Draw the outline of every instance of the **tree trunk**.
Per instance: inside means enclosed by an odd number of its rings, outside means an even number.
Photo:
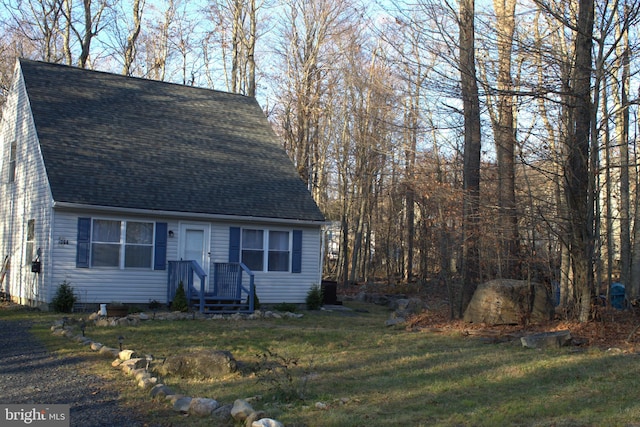
[[[131,74],[131,68],[135,59],[136,51],[136,42],[141,30],[141,24],[142,10],[144,6],[144,0],[134,0],[132,5],[133,23],[133,28],[127,39],[125,48],[122,74],[127,76]]]
[[[592,115],[591,106],[592,35],[594,23],[594,0],[579,0],[577,31],[575,47],[575,58],[572,94],[573,101],[572,110],[572,128],[567,141],[568,154],[564,177],[569,218],[570,238],[570,245],[578,311],[578,320],[582,322],[588,321],[591,313],[591,299],[593,292],[593,215],[591,211],[590,195],[589,158]]]
[[[498,174],[498,205],[499,213],[498,222],[501,250],[501,254],[504,258],[503,277],[514,278],[518,275],[519,249],[518,216],[516,209],[515,184],[515,152],[516,138],[515,123],[513,111],[514,107],[513,83],[511,75],[512,61],[512,51],[515,23],[515,16],[516,0],[493,0],[496,17],[496,22],[498,57],[498,74],[497,87],[498,91],[497,122],[494,127]]]
[[[459,311],[460,317],[471,299],[480,279],[479,244],[479,211],[480,181],[480,165],[481,143],[479,93],[476,79],[474,19],[475,5],[474,0],[461,0],[459,15],[460,58],[461,92],[463,101],[464,131],[463,188],[464,192],[463,213],[463,285]]]

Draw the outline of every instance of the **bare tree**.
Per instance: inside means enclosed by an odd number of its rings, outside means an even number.
[[[142,25],[142,16],[145,3],[145,0],[133,0],[132,7],[132,11],[133,25],[128,35],[124,51],[123,65],[122,74],[127,75],[131,75],[131,69],[135,59],[137,51],[137,47],[136,43],[140,33]]]
[[[108,6],[107,0],[100,0],[95,3],[91,0],[82,0],[81,7],[78,7],[77,14],[82,17],[76,20],[76,6],[72,0],[64,0],[65,4],[63,10],[67,28],[65,32],[73,34],[80,47],[77,63],[80,68],[87,68],[89,58],[91,51],[91,44],[93,40],[103,28],[102,18],[104,13]],[[65,56],[68,60],[72,57],[70,36],[65,43]]]
[[[463,248],[463,286],[458,315],[461,316],[473,294],[480,278],[479,249],[480,172],[481,136],[479,92],[476,77],[475,54],[475,28],[474,24],[475,8],[475,0],[460,0],[459,7],[459,35],[460,43],[459,64],[464,120],[464,166],[463,187],[464,193],[463,226],[464,239]]]
[[[498,228],[500,235],[501,254],[504,258],[504,267],[499,270],[504,277],[514,277],[518,275],[517,269],[519,245],[518,218],[516,207],[515,182],[515,158],[516,132],[514,114],[514,105],[515,93],[512,78],[512,55],[514,39],[516,0],[493,0],[496,17],[497,47],[498,61],[497,86],[497,115],[491,114],[494,133],[498,171]]]
[[[25,51],[37,50],[37,58],[49,62],[58,62],[60,58],[59,45],[61,33],[61,19],[63,15],[63,0],[31,0],[23,2],[8,0],[2,2],[6,14],[8,14],[6,25],[24,42],[32,45],[34,49],[25,49]]]

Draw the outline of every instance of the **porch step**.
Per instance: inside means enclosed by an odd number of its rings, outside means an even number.
[[[249,306],[246,302],[239,300],[223,300],[210,298],[206,298],[204,305],[204,313],[211,313],[224,314],[249,312]],[[198,310],[200,309],[200,299],[191,299],[190,306]]]

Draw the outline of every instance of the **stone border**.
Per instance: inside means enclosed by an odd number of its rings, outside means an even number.
[[[174,411],[199,417],[210,417],[215,420],[241,422],[247,427],[285,427],[281,422],[267,417],[265,412],[253,410],[250,402],[258,398],[236,399],[234,403],[223,405],[214,399],[199,397],[192,397],[174,393],[169,387],[163,384],[149,372],[149,367],[154,358],[150,355],[141,355],[134,350],[126,349],[121,350],[106,346],[74,331],[75,327],[66,324],[70,321],[65,318],[55,322],[51,329],[53,335],[63,337],[89,347],[93,351],[108,357],[115,357],[110,366],[120,368],[123,374],[135,378],[138,388],[147,389],[152,399],[159,399],[163,398],[171,404]],[[118,319],[96,319],[92,321],[107,320],[107,325],[118,325],[120,321],[131,322],[130,316]],[[194,318],[190,313],[186,313],[189,319]],[[243,319],[254,315],[242,315]],[[296,315],[293,317],[300,317],[303,315]],[[78,323],[74,319],[73,323]],[[137,321],[141,320],[138,316]]]

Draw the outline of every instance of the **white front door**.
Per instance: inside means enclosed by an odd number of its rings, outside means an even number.
[[[181,260],[196,260],[206,274],[208,274],[209,266],[209,225],[183,223],[180,226],[180,251],[179,256]]]

